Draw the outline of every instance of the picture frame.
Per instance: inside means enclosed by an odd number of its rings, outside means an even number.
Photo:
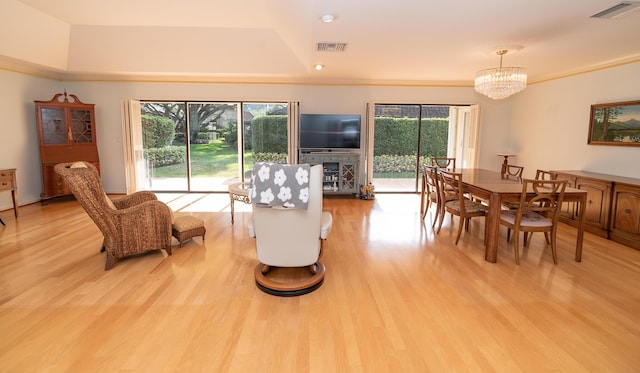
[[[591,105],[588,144],[593,145],[632,146],[640,146],[640,100],[632,101]]]

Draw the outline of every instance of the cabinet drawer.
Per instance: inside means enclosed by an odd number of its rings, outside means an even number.
[[[45,198],[50,198],[58,196],[67,195],[72,194],[66,185],[61,177],[55,173],[54,169],[55,165],[51,164],[52,165],[43,165],[43,191],[41,197]]]

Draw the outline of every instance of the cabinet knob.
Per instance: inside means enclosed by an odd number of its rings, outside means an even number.
[[[587,203],[588,204],[590,205],[594,202],[592,200],[588,200]]]
[[[630,208],[626,208],[624,211],[625,213],[630,214],[631,213],[631,209]]]

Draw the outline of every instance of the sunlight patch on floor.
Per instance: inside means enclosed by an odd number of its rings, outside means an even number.
[[[156,193],[159,200],[166,203],[174,212],[225,212],[230,213],[230,199],[228,193]],[[251,205],[236,201],[234,207],[235,212],[246,212],[251,211]]]
[[[363,201],[363,203],[375,203],[370,214],[363,217],[363,232],[367,233],[362,237],[370,243],[370,249],[374,249],[378,247],[382,250],[388,250],[390,245],[398,245],[405,250],[408,248],[415,249],[420,249],[419,245],[414,247],[403,245],[408,242],[424,242],[433,236],[430,224],[422,224],[420,217],[420,196],[416,194],[377,194],[375,201]]]

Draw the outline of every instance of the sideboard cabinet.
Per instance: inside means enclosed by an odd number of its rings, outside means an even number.
[[[569,180],[569,186],[587,191],[587,204],[585,214],[586,225],[585,230],[592,233],[640,250],[640,179],[629,178],[584,171],[553,171],[558,175],[558,179]],[[573,225],[577,225],[578,213],[576,205],[572,203],[565,203],[562,212],[561,221]]]
[[[36,117],[37,121],[42,178],[42,184],[41,203],[45,203],[48,199],[71,194],[71,192],[60,177],[54,171],[54,167],[57,163],[77,161],[86,161],[92,163],[99,169],[99,160],[96,139],[94,105],[82,103],[75,95],[69,95],[65,92],[57,94],[49,101],[35,101]]]
[[[359,193],[358,177],[359,167],[359,154],[348,152],[318,152],[314,153],[302,153],[300,157],[301,163],[307,163],[311,165],[321,164],[323,167],[323,184],[322,188],[324,194],[351,194],[355,195]]]

